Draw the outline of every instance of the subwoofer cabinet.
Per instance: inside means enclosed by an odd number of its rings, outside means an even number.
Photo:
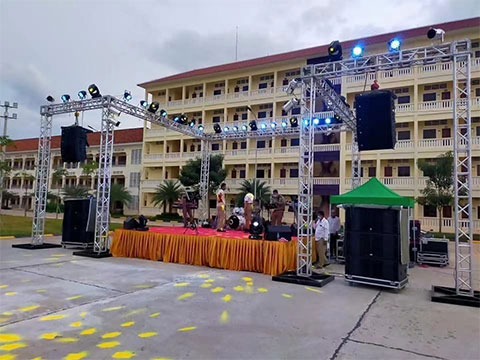
[[[63,224],[62,225],[62,240],[61,244],[65,247],[68,245],[87,248],[93,245],[95,233],[95,213],[96,203],[95,198],[91,197],[89,198],[71,199],[65,200]]]

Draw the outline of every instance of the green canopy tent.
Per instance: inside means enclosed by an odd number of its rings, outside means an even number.
[[[354,205],[362,205],[366,206],[370,205],[375,206],[386,206],[410,208],[414,208],[414,200],[408,197],[402,196],[396,193],[384,185],[376,178],[372,178],[363,185],[344,194],[331,196],[330,200],[331,204]]]

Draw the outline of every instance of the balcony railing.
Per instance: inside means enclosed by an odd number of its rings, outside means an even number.
[[[145,154],[144,156],[144,160],[147,161],[156,161],[163,160],[164,158],[164,154]]]
[[[380,180],[384,185],[398,187],[406,187],[412,189],[413,189],[414,183],[414,178],[412,177],[383,177],[385,178],[380,178]]]
[[[419,219],[421,223],[422,229],[427,230],[434,229],[432,230],[437,230],[439,229],[440,219],[438,218],[431,218],[425,217]],[[453,228],[454,226],[454,219],[452,218],[443,218],[442,221],[442,231],[446,228]],[[480,229],[480,220],[473,220],[472,223],[474,229]],[[462,227],[466,227],[468,223],[467,220],[460,220],[460,226]]]
[[[225,94],[221,94],[219,95],[215,95],[206,97],[205,100],[205,104],[211,104],[223,102],[225,101]]]
[[[413,112],[414,110],[414,104],[412,103],[408,104],[397,104],[395,107],[395,113]]]
[[[184,104],[186,106],[194,106],[200,104],[202,104],[204,102],[204,98],[202,97],[199,97],[195,98],[185,99]]]
[[[452,147],[453,142],[453,138],[443,138],[441,139],[424,139],[418,140],[418,147],[420,148],[441,147]]]
[[[314,152],[336,151],[340,151],[340,144],[317,144],[319,145],[314,145]],[[298,153],[298,150],[297,151]]]
[[[298,178],[274,178],[272,182],[272,185],[282,186],[282,185],[291,187],[295,187],[298,186]]]
[[[361,82],[365,82],[365,78],[366,74],[362,74],[358,75],[354,75],[348,76],[346,78],[346,83],[348,84]],[[374,79],[375,81],[376,75],[373,73],[368,73],[367,82],[370,81],[371,83]],[[367,84],[370,85],[370,83]]]
[[[179,152],[172,152],[174,153],[169,153],[165,154],[165,158],[168,159],[176,159],[181,157],[181,153]]]
[[[315,177],[313,180],[313,184],[316,185],[339,185],[340,183],[340,179],[337,177]]]
[[[167,106],[168,108],[179,107],[183,105],[183,100],[172,100],[174,101],[169,101],[167,104]]]
[[[238,150],[234,150],[226,151],[225,155],[228,156],[246,156],[247,152],[247,150],[245,149],[240,149]]]
[[[190,159],[192,158],[201,157],[201,152],[183,152],[182,157],[182,158],[186,158]]]
[[[253,90],[250,92],[250,96],[255,97],[266,97],[271,96],[274,92],[274,88],[272,87],[268,88],[255,90]]]
[[[236,101],[240,101],[248,98],[249,96],[249,91],[239,91],[241,92],[236,92],[229,94],[227,94],[227,99],[229,100]]]
[[[298,154],[299,151],[299,147],[297,146],[291,146],[289,147],[284,147],[276,148],[274,152],[276,154]]]
[[[442,100],[440,101],[434,101],[420,102],[418,105],[418,110],[421,111],[443,110],[448,110],[452,109],[453,104],[453,100]]]
[[[382,71],[380,71],[378,76],[380,80],[381,79],[387,80],[393,78],[408,76],[413,74],[413,69],[411,68],[403,68],[401,69],[397,69]]]
[[[249,155],[254,155],[252,156],[259,155],[265,155],[273,153],[271,148],[262,148],[260,149],[252,149],[248,151]]]
[[[142,187],[145,188],[155,188],[164,182],[164,180],[142,180],[141,183]]]
[[[395,147],[395,151],[397,149],[408,149],[413,148],[413,146],[414,142],[411,140],[397,140]]]

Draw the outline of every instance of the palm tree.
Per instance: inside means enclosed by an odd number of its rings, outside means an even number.
[[[119,202],[123,205],[127,205],[128,204],[132,201],[132,197],[128,190],[122,185],[120,184],[112,184],[110,188],[110,212],[113,213],[114,207],[115,204]]]
[[[60,204],[60,192],[61,186],[58,186],[59,179],[60,180],[62,180],[64,176],[68,175],[68,171],[64,168],[63,167],[59,167],[54,170],[52,174],[52,182],[58,183],[57,184],[57,195],[55,200],[56,202],[56,219],[58,219],[58,216]]]
[[[22,171],[15,174],[15,177],[19,177],[23,179],[24,190],[24,194],[22,198],[22,202],[24,198],[24,215],[26,218],[27,214],[28,208],[28,203],[26,199],[28,190],[28,183],[36,179],[35,178],[34,176],[25,171]]]
[[[89,194],[89,189],[85,187],[81,186],[73,185],[72,186],[68,186],[64,188],[63,193],[66,199],[67,198],[84,198],[88,196]]]
[[[237,206],[243,206],[245,194],[249,193],[256,194],[256,199],[259,200],[261,205],[269,202],[271,195],[270,187],[265,181],[261,181],[257,179],[251,180],[244,180],[240,187],[240,193],[237,197]]]
[[[9,202],[11,200],[14,198],[15,198],[15,194],[7,190],[3,190],[1,191],[2,197],[2,204],[3,206],[3,201],[5,201],[5,208],[8,208]]]
[[[153,198],[154,206],[163,205],[164,210],[164,214],[166,211],[166,207],[168,203],[169,209],[169,213],[172,213],[172,209],[173,203],[179,199],[182,192],[182,188],[181,184],[177,181],[169,180],[165,180],[162,184],[158,185],[155,192]]]

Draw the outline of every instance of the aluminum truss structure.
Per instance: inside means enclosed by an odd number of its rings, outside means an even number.
[[[200,186],[199,191],[201,199],[199,206],[199,219],[203,221],[208,219],[209,199],[209,181],[210,161],[209,144],[210,144],[208,140],[202,140],[201,146],[202,152],[201,163],[200,182]]]

